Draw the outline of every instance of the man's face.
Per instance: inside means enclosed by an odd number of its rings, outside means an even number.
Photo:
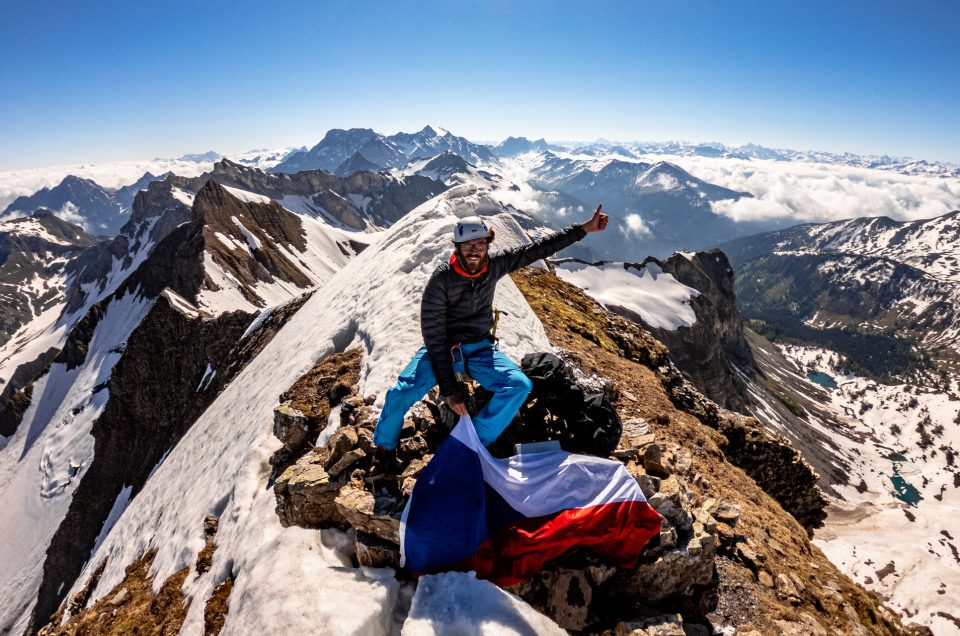
[[[457,244],[461,262],[466,270],[473,273],[479,270],[482,266],[487,256],[488,242],[486,238],[479,238]]]

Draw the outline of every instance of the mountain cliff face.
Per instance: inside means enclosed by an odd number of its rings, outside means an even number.
[[[737,307],[734,286],[734,273],[723,253],[717,249],[706,252],[675,254],[661,263],[662,270],[672,275],[681,283],[697,290],[699,294],[691,298],[690,304],[696,316],[696,322],[687,329],[670,330],[652,329],[652,333],[671,351],[671,358],[701,392],[720,405],[735,411],[746,412],[745,390],[735,368],[741,372],[751,372],[757,369],[751,350],[744,333],[743,322]]]

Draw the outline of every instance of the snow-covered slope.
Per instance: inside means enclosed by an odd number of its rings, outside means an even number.
[[[924,387],[905,384],[886,385],[841,371],[841,357],[823,348],[784,346],[776,353],[757,356],[765,373],[775,382],[777,398],[749,378],[744,378],[753,399],[753,413],[765,424],[790,436],[808,459],[818,465],[830,502],[825,526],[814,534],[817,545],[846,573],[914,619],[932,627],[936,634],[958,634],[956,597],[960,590],[960,541],[952,521],[960,515],[960,471],[956,461],[960,446],[960,389],[954,377]],[[781,407],[788,401],[800,416],[797,420]]]
[[[221,517],[212,570],[187,581],[184,588],[192,602],[183,633],[202,633],[204,601],[217,583],[230,574],[236,578],[226,629],[275,633],[306,633],[321,625],[327,633],[374,633],[388,630],[400,589],[391,571],[346,569],[342,537],[335,531],[323,531],[320,542],[315,532],[279,526],[272,490],[264,488],[269,471],[266,459],[280,444],[270,434],[276,397],[324,355],[358,345],[365,352],[362,382],[364,393],[381,395],[420,344],[418,294],[435,265],[448,253],[450,232],[457,218],[471,214],[483,201],[476,189],[461,185],[415,209],[325,283],[244,371],[232,381],[165,460],[119,518],[74,585],[76,590],[103,559],[109,557],[98,591],[103,592],[122,579],[124,567],[151,547],[158,551],[152,574],[158,583],[193,561],[204,543],[202,522],[208,514]],[[543,329],[513,284],[505,279],[498,288],[497,306],[507,310],[501,345],[511,357],[549,348]],[[507,215],[493,221],[505,245],[522,234]],[[286,580],[310,580],[310,585],[277,585],[276,573],[282,571]],[[342,605],[348,601],[352,611],[343,613]],[[269,611],[282,605],[286,611]]]
[[[682,327],[689,327],[697,320],[690,303],[691,298],[698,296],[699,292],[677,281],[671,274],[664,272],[655,261],[641,265],[617,263],[588,264],[571,260],[559,262],[556,270],[559,277],[582,288],[587,294],[606,306],[622,308],[634,313],[651,327],[672,330]]]

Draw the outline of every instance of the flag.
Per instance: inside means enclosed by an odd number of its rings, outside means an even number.
[[[463,417],[418,477],[401,519],[401,565],[418,575],[449,570],[475,570],[478,576],[502,585],[518,584],[543,568],[543,564],[576,546],[587,546],[608,562],[619,567],[633,567],[647,542],[660,531],[660,515],[648,505],[639,486],[620,462],[557,450],[521,454],[503,459],[494,458],[480,442],[470,417]]]

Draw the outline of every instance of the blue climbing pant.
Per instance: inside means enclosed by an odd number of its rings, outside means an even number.
[[[485,445],[491,444],[509,424],[532,390],[532,383],[520,369],[504,354],[495,348],[491,342],[485,340],[476,343],[462,344],[460,348],[470,376],[493,395],[486,405],[473,419],[480,441]],[[409,408],[436,385],[436,378],[426,348],[422,346],[400,374],[397,383],[387,392],[384,405],[374,431],[374,444],[393,450],[397,446],[404,417]],[[454,362],[454,372],[464,372],[464,362]]]

